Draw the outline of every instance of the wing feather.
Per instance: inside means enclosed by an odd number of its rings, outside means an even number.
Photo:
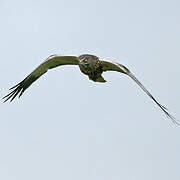
[[[78,65],[78,60],[77,56],[67,55],[52,55],[49,57],[41,64],[31,73],[22,81],[16,85],[9,89],[9,90],[13,90],[10,93],[3,97],[4,101],[5,102],[9,100],[12,101],[19,93],[19,97],[21,97],[25,90],[34,82],[50,69],[63,65]]]
[[[130,70],[125,67],[124,65],[114,62],[101,60],[100,63],[102,67],[103,71],[116,71],[126,74],[134,80],[147,95],[157,104],[166,115],[166,116],[172,120],[174,124],[180,125],[180,124],[172,115],[168,113],[167,108],[160,104],[152,95],[142,84],[130,71]]]

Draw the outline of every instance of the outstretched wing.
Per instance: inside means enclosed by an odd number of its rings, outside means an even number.
[[[12,90],[9,94],[3,97],[4,100],[5,98],[4,102],[8,101],[10,99],[11,102],[19,93],[19,98],[27,88],[40,77],[50,69],[54,68],[58,66],[65,65],[78,65],[78,60],[77,56],[65,55],[52,55],[49,57],[41,64],[31,73],[22,81],[16,85],[9,89]]]
[[[167,112],[167,108],[160,104],[151,94],[141,83],[126,67],[118,63],[109,61],[100,60],[100,63],[102,67],[103,71],[116,71],[126,74],[134,80],[147,95],[158,105],[167,116],[167,117],[171,119],[174,123],[179,125],[179,122],[171,115]]]

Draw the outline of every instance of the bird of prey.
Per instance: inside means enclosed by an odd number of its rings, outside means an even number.
[[[150,93],[133,74],[123,65],[116,62],[115,62],[104,60],[99,59],[97,56],[88,54],[84,54],[79,56],[69,55],[51,55],[31,73],[23,80],[19,83],[11,88],[10,87],[11,92],[5,96],[3,97],[4,101],[5,102],[9,100],[12,101],[18,94],[20,98],[21,97],[25,90],[34,82],[45,73],[50,69],[55,68],[62,65],[78,65],[80,69],[81,72],[89,77],[89,79],[95,82],[105,83],[107,81],[102,77],[102,73],[106,71],[115,71],[126,74],[127,75],[134,80],[147,95],[156,103],[167,116],[167,117],[171,119],[174,123],[179,124],[178,121],[176,121],[174,117],[168,113],[167,108],[160,104]]]

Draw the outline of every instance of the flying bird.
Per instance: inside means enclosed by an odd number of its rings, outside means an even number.
[[[25,90],[34,82],[50,69],[55,68],[59,66],[66,65],[78,65],[80,69],[81,72],[89,77],[89,79],[95,82],[105,83],[107,81],[102,77],[102,73],[106,71],[115,71],[126,74],[127,75],[134,80],[147,95],[157,104],[166,115],[167,117],[171,119],[174,123],[179,124],[179,123],[173,116],[168,113],[167,108],[160,104],[151,94],[141,83],[125,66],[116,62],[109,61],[100,59],[97,56],[88,54],[84,54],[79,56],[69,55],[51,55],[31,73],[23,80],[19,83],[11,88],[10,87],[11,92],[5,96],[3,97],[4,101],[5,102],[9,100],[12,101],[16,96],[21,97]]]

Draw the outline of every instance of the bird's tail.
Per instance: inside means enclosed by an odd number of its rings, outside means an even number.
[[[100,76],[94,81],[96,82],[105,83],[107,81],[101,76]]]

